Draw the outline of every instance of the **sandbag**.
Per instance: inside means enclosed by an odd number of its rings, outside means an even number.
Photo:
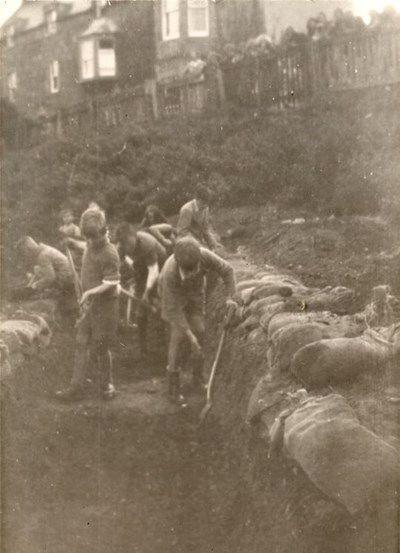
[[[308,323],[303,325],[293,324],[282,328],[275,332],[270,341],[267,353],[267,358],[270,369],[272,373],[282,373],[289,370],[292,362],[293,357],[298,350],[311,343],[326,338],[337,336],[337,329],[329,326],[317,323]]]
[[[300,325],[315,321],[319,314],[315,313],[298,312],[296,313],[279,313],[275,315],[270,319],[267,330],[268,330],[268,338],[271,339],[274,333],[278,330],[284,327],[295,324],[299,324]]]
[[[9,374],[10,374],[11,370],[10,357],[10,353],[8,348],[4,341],[0,340],[0,379],[1,379]]]
[[[268,338],[271,339],[274,333],[281,328],[290,325],[301,325],[309,323],[317,323],[337,329],[338,336],[347,337],[353,337],[360,336],[366,329],[366,324],[364,320],[351,316],[341,316],[333,314],[329,312],[306,312],[302,313],[283,313],[275,315],[268,325]]]
[[[17,332],[13,330],[4,328],[0,332],[0,339],[4,344],[7,348],[10,354],[21,351],[22,346],[22,342]]]
[[[310,344],[298,350],[294,356],[291,365],[291,372],[308,388],[320,387],[341,382],[353,382],[361,373],[383,371],[392,354],[392,346],[384,341],[380,342],[366,334],[361,337],[353,338],[346,338],[324,339]]]
[[[262,345],[265,344],[267,338],[266,338],[265,334],[260,326],[258,326],[255,328],[248,334],[247,339],[247,343],[252,345],[256,345],[258,344]]]
[[[275,295],[271,296],[257,300],[253,301],[250,305],[245,308],[244,313],[245,316],[248,316],[252,314],[260,316],[263,311],[268,307],[274,304],[282,301],[282,297]]]
[[[282,297],[289,297],[293,295],[293,288],[288,285],[278,283],[276,284],[263,284],[258,286],[253,290],[252,295],[252,299],[255,300],[266,298],[270,296],[274,296],[278,295]]]
[[[343,314],[350,312],[353,305],[355,295],[354,290],[344,287],[327,287],[307,298],[304,298],[307,304],[307,308],[311,311],[331,311],[332,313]]]
[[[4,336],[12,334],[16,334],[20,340],[22,344],[26,345],[30,345],[35,342],[38,338],[40,333],[40,327],[36,324],[30,321],[20,320],[8,320],[0,323],[0,339]]]
[[[247,288],[239,292],[239,294],[241,298],[244,305],[248,305],[250,302],[252,298],[252,293],[255,288],[253,287],[249,288]]]
[[[260,285],[260,280],[258,279],[248,279],[250,280],[245,280],[237,283],[236,288],[238,292],[240,292],[246,289],[251,288],[255,288],[255,287]]]
[[[46,298],[48,299],[40,299],[22,303],[21,308],[22,310],[38,314],[42,316],[48,323],[52,323],[56,321],[57,317],[58,304],[56,299]]]
[[[311,398],[285,419],[284,440],[284,451],[291,458],[296,461],[314,484],[327,496],[343,505],[353,516],[378,496],[394,490],[398,481],[399,458],[395,449],[360,424],[354,412],[342,396],[334,394],[321,398]]]
[[[28,312],[28,311],[19,310],[12,314],[11,319],[14,320],[24,320],[29,321],[37,325],[40,333],[46,334],[50,334],[50,328],[47,322],[44,317],[37,313]]]
[[[239,331],[249,332],[258,327],[259,325],[259,317],[255,315],[250,315],[250,316],[246,318],[244,322],[242,322],[238,327]]]

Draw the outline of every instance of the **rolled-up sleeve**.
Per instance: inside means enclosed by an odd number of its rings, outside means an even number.
[[[192,211],[185,206],[181,208],[181,209],[177,225],[177,233],[179,238],[184,237],[190,235],[192,224]]]
[[[214,271],[220,276],[223,281],[228,297],[233,297],[236,292],[236,285],[235,280],[234,271],[231,265],[226,261],[216,254],[202,247],[201,251],[202,261],[207,271]]]

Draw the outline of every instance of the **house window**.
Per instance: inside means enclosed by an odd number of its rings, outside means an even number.
[[[209,35],[209,5],[208,0],[188,0],[188,32],[189,36],[194,37],[204,37]]]
[[[178,113],[181,111],[181,93],[179,87],[164,88],[164,112],[168,115]]]
[[[48,34],[53,34],[57,32],[57,12],[54,8],[46,13],[46,17],[47,31]]]
[[[98,55],[98,75],[101,77],[111,77],[116,75],[116,67],[115,46],[113,38],[103,38],[99,40]]]
[[[180,4],[180,0],[162,0],[161,7],[162,5],[162,32],[163,40],[167,40],[179,38],[180,34],[180,10],[179,12]]]
[[[53,94],[59,92],[60,87],[59,66],[59,62],[57,61],[52,61],[50,64],[49,70],[50,86],[50,92]]]
[[[81,76],[83,80],[92,79],[95,75],[95,55],[94,40],[86,40],[81,43]]]
[[[16,97],[17,83],[17,76],[16,72],[13,72],[8,75],[8,94],[10,102],[15,102]]]
[[[15,29],[13,25],[12,25],[7,29],[6,34],[6,46],[9,48],[13,47],[15,43]]]

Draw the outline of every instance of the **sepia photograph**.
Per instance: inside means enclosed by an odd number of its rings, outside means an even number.
[[[0,0],[0,553],[400,553],[400,0]]]

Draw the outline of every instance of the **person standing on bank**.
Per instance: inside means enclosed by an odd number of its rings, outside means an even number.
[[[170,326],[170,335],[168,353],[168,361],[169,395],[173,401],[180,401],[180,373],[181,347],[184,341],[188,340],[194,355],[193,364],[193,386],[198,389],[203,386],[203,361],[202,348],[205,330],[205,287],[206,277],[211,273],[216,273],[224,281],[227,297],[227,305],[238,305],[235,299],[236,289],[233,268],[229,263],[214,253],[205,248],[200,247],[197,241],[190,237],[185,237],[177,241],[174,254],[167,260],[160,275],[159,282],[159,293],[161,300],[161,316]]]
[[[129,223],[123,223],[118,228],[116,234],[116,239],[118,243],[122,257],[128,256],[133,262],[133,275],[135,290],[135,296],[143,300],[145,304],[151,304],[157,295],[157,283],[160,272],[167,258],[167,252],[157,239],[148,233],[143,231],[136,232],[134,227]],[[140,303],[136,312],[138,325],[139,343],[142,355],[147,355],[147,343],[148,309],[143,303]]]
[[[195,191],[195,198],[181,207],[177,227],[178,239],[189,236],[195,239],[202,246],[206,247],[212,251],[214,251],[220,247],[220,245],[211,227],[209,217],[209,211],[210,195],[208,189],[202,184],[197,184]]]
[[[97,209],[88,209],[82,215],[80,223],[81,232],[87,242],[82,262],[81,277],[83,294],[81,300],[84,312],[77,324],[76,346],[73,373],[69,387],[65,390],[58,391],[56,395],[60,400],[69,401],[80,400],[84,395],[89,358],[96,361],[103,399],[112,399],[115,394],[112,371],[112,359],[111,348],[115,341],[119,320],[119,310],[118,287],[120,279],[120,262],[117,250],[110,241],[104,212]]]

